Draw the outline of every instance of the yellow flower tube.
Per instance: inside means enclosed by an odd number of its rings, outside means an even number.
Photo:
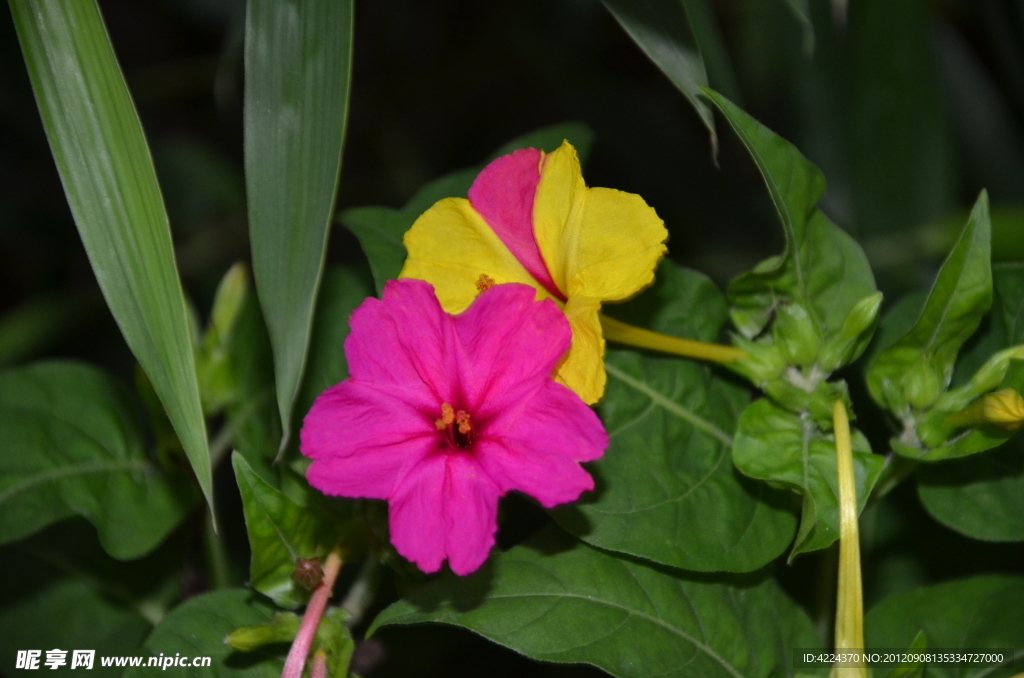
[[[836,448],[840,514],[839,562],[834,647],[837,654],[848,652],[863,652],[864,646],[862,590],[857,502],[849,421],[844,403],[838,399],[833,406],[834,431]],[[869,674],[866,665],[861,663],[856,666],[834,666],[830,674],[830,678],[868,678]]]

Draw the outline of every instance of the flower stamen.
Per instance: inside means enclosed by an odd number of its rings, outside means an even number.
[[[470,414],[461,409],[456,412],[452,406],[447,403],[441,404],[442,417],[434,421],[438,431],[443,431],[446,439],[450,446],[462,449],[470,447],[474,439],[474,430]]]
[[[496,281],[485,274],[481,274],[476,282],[476,287],[480,293],[492,287],[496,284]]]

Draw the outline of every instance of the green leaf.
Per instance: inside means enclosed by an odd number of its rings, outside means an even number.
[[[296,416],[304,417],[317,397],[326,389],[348,378],[348,372],[344,344],[350,330],[349,319],[357,307],[368,297],[374,294],[373,283],[368,271],[339,266],[327,269],[319,297],[308,359],[308,364],[302,387],[296,402],[297,407]]]
[[[480,571],[464,579],[447,574],[421,588],[411,599],[397,602],[379,615],[367,633],[368,637],[383,626],[435,622],[461,626],[534,659],[551,662],[592,664],[619,678],[662,676],[667,678],[764,677],[794,674],[790,648],[819,646],[807,615],[785,596],[771,578],[755,577],[739,582],[683,574],[616,557],[575,542],[557,530],[549,529],[528,543],[496,556]]]
[[[791,556],[828,547],[839,537],[839,515],[837,459],[834,437],[824,435],[809,416],[795,414],[766,399],[761,399],[748,407],[740,416],[732,452],[735,466],[745,474],[794,491],[803,497],[801,524]],[[883,457],[871,453],[870,445],[862,433],[855,429],[851,432],[858,510],[862,511],[883,466]]]
[[[793,15],[797,20],[800,25],[803,36],[803,43],[802,48],[805,56],[809,56],[813,55],[815,48],[815,33],[809,4],[809,0],[785,0]]]
[[[815,207],[825,188],[824,176],[793,145],[759,123],[721,95],[705,88],[704,93],[724,114],[751,154],[766,183],[782,225],[786,241],[786,249],[782,255],[771,257],[731,282],[728,291],[731,317],[739,332],[749,340],[762,333],[781,299],[802,302],[826,338],[841,331],[843,322],[856,303],[876,292],[875,281],[866,257],[856,242]]]
[[[272,350],[261,310],[255,297],[251,295],[245,301],[231,338],[230,361],[232,375],[238,394],[238,401],[227,408],[227,421],[233,432],[231,444],[266,481],[277,483],[277,474],[272,471],[270,464],[278,452],[281,438],[280,418],[274,396],[275,390]]]
[[[892,671],[887,674],[886,678],[923,678],[924,672],[924,664],[923,659],[924,655],[927,650],[927,638],[922,630],[916,635],[906,651],[909,655],[906,661],[899,664]]]
[[[258,476],[241,454],[236,453],[231,456],[241,496],[251,553],[250,585],[282,607],[294,609],[308,602],[309,592],[291,579],[297,559],[324,558],[342,530],[330,516],[318,510],[318,506],[301,506]]]
[[[1024,343],[1024,263],[1006,263],[993,266],[993,280],[994,296],[998,303],[998,308],[1001,314],[1006,334],[1006,345],[1010,346]]]
[[[700,88],[709,85],[700,48],[692,31],[686,9],[686,3],[678,0],[645,0],[641,2],[626,0],[603,0],[604,4],[623,28],[653,63],[660,69],[688,100],[709,132],[713,152],[717,154],[718,143],[712,110],[700,99]]]
[[[339,214],[338,218],[358,239],[369,261],[378,293],[381,294],[386,280],[397,278],[404,264],[407,254],[403,244],[404,235],[423,212],[439,200],[449,197],[465,197],[475,178],[483,166],[479,166],[450,173],[423,186],[402,209],[382,207],[365,207],[349,209]],[[555,151],[567,139],[577,150],[581,163],[586,163],[593,136],[592,131],[583,123],[564,123],[537,130],[508,142],[496,151],[488,161],[522,148],[538,148],[547,152]]]
[[[609,384],[599,409],[611,441],[603,459],[589,466],[599,483],[596,492],[553,513],[560,524],[593,545],[689,570],[746,572],[759,568],[783,552],[791,540],[796,524],[785,495],[737,474],[729,461],[729,450],[738,414],[749,400],[748,392],[701,362],[611,348],[605,358]],[[629,304],[607,307],[608,313],[626,322],[676,336],[715,342],[726,319],[724,299],[713,283],[699,273],[663,261],[654,285]],[[694,529],[697,525],[715,526],[711,529]]]
[[[918,470],[918,495],[926,510],[939,522],[969,537],[989,541],[1024,541],[1024,444],[1019,438],[1000,447],[967,459],[960,459],[925,465]]]
[[[113,678],[122,674],[123,668],[103,667],[99,657],[135,654],[151,628],[150,623],[138,613],[119,606],[87,582],[81,579],[65,578],[56,581],[0,608],[0,649],[6,670],[13,669],[16,651],[28,649],[42,649],[39,668],[50,674],[50,668],[44,665],[47,651],[54,648],[67,650],[66,663],[60,675],[74,675],[85,669],[78,667],[70,673],[74,649],[96,649],[93,667],[85,675]]]
[[[199,678],[278,678],[283,668],[283,649],[280,656],[268,650],[249,653],[237,653],[224,643],[224,638],[238,626],[250,626],[266,622],[274,615],[274,608],[249,591],[238,589],[229,589],[206,594],[190,599],[172,611],[153,631],[138,654],[150,657],[174,657],[178,655],[190,658],[211,657],[211,665],[207,667],[173,667],[174,675]],[[124,672],[124,678],[140,678],[144,676],[167,676],[167,672],[159,666],[143,666],[130,668]]]
[[[245,91],[244,114],[246,186],[254,278],[273,347],[278,407],[283,428],[282,446],[289,439],[292,407],[300,387],[313,319],[314,307],[323,267],[340,168],[347,113],[351,65],[353,3],[349,0],[250,0],[247,6],[245,45]]]
[[[170,478],[146,457],[138,420],[121,388],[104,373],[78,362],[48,361],[0,372],[0,513],[0,543],[16,540],[59,520],[80,514],[95,526],[105,550],[119,560],[136,558],[154,549],[194,506],[195,494],[187,477]]]
[[[948,386],[952,377],[955,360],[961,346],[976,330],[992,302],[992,280],[990,256],[990,226],[987,195],[982,192],[959,240],[940,270],[919,318],[912,328],[896,342],[876,355],[865,375],[872,398],[904,420],[915,412],[928,409]],[[905,447],[915,447],[915,441],[908,438],[897,452],[910,453]]]
[[[108,37],[95,0],[23,0],[10,5],[44,126],[73,216],[103,294],[131,350],[150,379],[180,439],[208,503],[212,506],[212,481],[205,425],[202,413],[185,302],[177,272],[168,220],[145,138]]]
[[[887,598],[870,610],[864,620],[867,648],[908,648],[918,632],[923,631],[932,650],[960,651],[1010,648],[1018,663],[1024,656],[1024,578],[992,575],[971,578],[919,589]],[[931,678],[1003,678],[1018,673],[1012,666],[987,664],[927,663],[927,675]],[[893,665],[878,664],[874,669],[881,676]]]

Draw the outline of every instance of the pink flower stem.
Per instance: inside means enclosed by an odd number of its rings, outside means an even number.
[[[311,678],[327,678],[327,654],[322,650],[317,650],[313,656],[311,670]]]
[[[289,652],[280,678],[301,678],[303,669],[320,621],[332,592],[334,584],[342,564],[340,549],[335,548],[327,557],[324,567],[324,576],[313,593],[308,604],[300,626]]]

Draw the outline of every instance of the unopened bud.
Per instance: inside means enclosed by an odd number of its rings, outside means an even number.
[[[822,369],[829,373],[856,359],[864,349],[872,337],[871,329],[876,321],[883,297],[880,292],[868,296],[857,302],[847,314],[838,333],[830,338],[822,350],[817,362]]]
[[[999,426],[1008,430],[1014,431],[1024,426],[1024,400],[1018,391],[1012,388],[1007,388],[984,396],[963,410],[947,416],[947,421],[952,425],[962,427],[982,425],[986,424]]]
[[[216,332],[218,343],[225,344],[228,340],[236,322],[248,292],[248,271],[245,263],[239,262],[231,267],[221,280],[216,293],[211,313],[211,327]]]
[[[282,612],[265,624],[239,627],[230,633],[224,640],[225,644],[238,651],[248,652],[267,644],[293,641],[298,631],[301,620],[296,614],[289,612]]]
[[[821,346],[822,339],[820,329],[815,321],[802,305],[796,302],[780,305],[776,311],[776,317],[772,327],[772,333],[776,343],[782,351],[783,357],[789,365],[803,366],[811,364],[815,359]]]
[[[942,393],[943,387],[941,378],[923,357],[910,368],[904,378],[904,392],[908,403],[913,407],[919,410],[925,410],[935,403]]]

